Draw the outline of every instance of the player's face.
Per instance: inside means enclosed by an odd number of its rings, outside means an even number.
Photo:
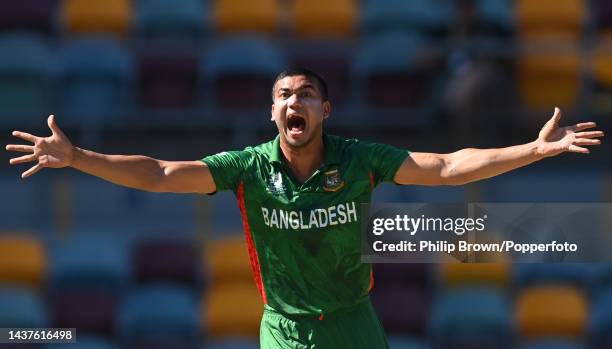
[[[330,109],[330,105],[329,101],[322,101],[321,94],[316,84],[305,77],[300,75],[284,77],[276,83],[274,93],[274,102],[272,106],[272,119],[276,124],[280,134],[284,141],[289,145],[295,147],[302,147],[308,144],[314,139],[322,134],[322,123],[329,115]]]

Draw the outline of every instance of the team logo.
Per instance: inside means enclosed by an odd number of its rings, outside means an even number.
[[[280,172],[274,172],[276,173],[271,173],[269,179],[268,177],[267,186],[267,190],[271,193],[275,195],[279,195],[283,193],[285,190],[285,186],[283,182],[282,176]]]
[[[329,191],[334,192],[339,190],[343,187],[345,183],[340,176],[340,174],[337,168],[332,170],[331,170],[324,173],[325,177],[324,181],[324,185],[323,187],[325,191]]]

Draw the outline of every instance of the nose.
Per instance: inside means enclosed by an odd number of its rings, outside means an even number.
[[[302,105],[302,103],[301,98],[297,95],[299,94],[295,93],[291,95],[291,96],[288,100],[287,104],[291,107],[298,106],[298,107]]]

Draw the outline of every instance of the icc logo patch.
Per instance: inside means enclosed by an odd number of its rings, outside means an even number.
[[[337,168],[325,172],[324,175],[325,175],[323,188],[326,191],[334,192],[339,190],[343,187],[345,183],[340,176],[340,174]]]

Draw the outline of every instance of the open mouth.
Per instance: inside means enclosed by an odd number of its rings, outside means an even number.
[[[306,125],[306,121],[303,117],[294,114],[289,116],[287,122],[287,127],[290,132],[295,134],[302,133],[305,129]]]

